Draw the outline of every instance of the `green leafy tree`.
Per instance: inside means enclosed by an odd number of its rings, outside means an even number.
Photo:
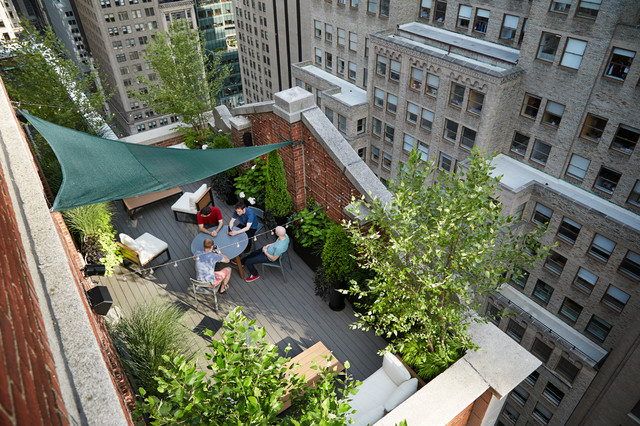
[[[353,244],[349,238],[345,229],[338,225],[334,225],[329,228],[322,253],[322,259],[324,271],[327,279],[333,282],[347,281],[356,269],[355,254]]]
[[[277,151],[277,149],[268,153],[267,158],[265,181],[265,208],[271,211],[274,216],[281,217],[288,215],[293,210],[293,204],[291,196],[287,189],[287,183],[286,174],[282,159]]]
[[[209,346],[213,352],[204,354],[209,361],[208,373],[197,371],[195,364],[187,362],[182,355],[174,358],[164,357],[170,366],[161,367],[157,380],[160,397],[150,395],[144,388],[139,389],[144,400],[138,404],[136,411],[137,415],[149,415],[153,425],[198,424],[242,425],[247,424],[288,424],[290,420],[276,417],[283,404],[281,400],[288,390],[292,391],[294,407],[301,413],[295,424],[316,424],[339,425],[344,424],[348,405],[335,389],[332,372],[320,366],[320,382],[316,388],[306,388],[304,378],[295,374],[295,366],[286,364],[288,360],[279,356],[277,347],[264,340],[265,334],[264,328],[253,328],[255,321],[248,322],[242,314],[241,308],[235,308],[224,322],[224,330],[220,340],[213,340]],[[344,383],[343,395],[351,395],[355,383]],[[213,333],[207,329],[206,334],[212,338]]]
[[[393,339],[389,349],[407,354],[416,370],[428,372],[426,379],[438,374],[473,346],[465,330],[471,321],[480,320],[474,313],[479,309],[485,296],[495,291],[523,266],[543,257],[546,249],[526,250],[526,240],[538,240],[542,231],[538,229],[528,233],[517,227],[515,218],[501,214],[501,205],[492,199],[499,194],[498,180],[490,175],[491,163],[478,152],[472,152],[466,171],[447,173],[419,161],[418,153],[414,151],[405,167],[400,171],[398,180],[391,184],[392,199],[389,205],[384,205],[378,200],[364,203],[371,213],[369,217],[372,226],[362,227],[354,223],[347,223],[361,265],[377,273],[366,285],[352,284],[351,293],[373,301],[366,312],[360,314],[356,327],[373,329],[384,337]]]
[[[230,72],[229,66],[221,65],[221,53],[213,54],[205,50],[204,37],[185,20],[177,20],[169,28],[167,32],[157,32],[154,40],[149,44],[144,58],[157,75],[159,82],[152,82],[145,75],[138,76],[138,82],[144,85],[144,89],[132,93],[135,97],[141,100],[160,114],[178,114],[190,128],[190,132],[199,140],[204,141],[207,135],[210,112],[216,105],[216,97],[221,90],[223,82]]]

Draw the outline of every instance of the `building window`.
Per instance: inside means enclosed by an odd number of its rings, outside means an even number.
[[[573,324],[575,324],[583,308],[583,307],[572,300],[568,298],[565,298],[561,307],[560,306],[559,315],[563,317],[569,321]]]
[[[565,379],[570,383],[573,383],[579,371],[580,370],[564,357],[561,357],[556,366],[555,370],[559,375]]]
[[[554,288],[550,286],[541,280],[537,280],[532,296],[541,302],[546,305],[549,301],[554,291]]]
[[[629,155],[632,154],[639,140],[640,136],[640,130],[636,129],[620,124],[611,144],[611,148],[621,152]]]
[[[333,68],[332,53],[328,52],[326,52],[325,55],[325,67],[330,70]]]
[[[580,0],[576,12],[576,16],[591,19],[596,19],[602,0]]]
[[[547,425],[550,421],[553,415],[553,414],[550,410],[545,407],[540,403],[537,403],[533,411],[533,416],[544,425]]]
[[[511,147],[511,151],[519,155],[524,156],[526,153],[530,137],[516,131],[513,138]]]
[[[555,102],[548,101],[546,105],[545,111],[542,119],[542,123],[557,127],[560,123],[562,116],[564,112],[565,106]]]
[[[387,94],[387,111],[393,114],[396,114],[397,110],[397,96],[391,94]]]
[[[553,214],[553,210],[537,202],[532,218],[532,222],[542,225],[546,227],[551,218],[552,214]]]
[[[358,120],[357,121],[356,130],[357,134],[361,134],[365,132],[366,128],[366,118],[362,118]]]
[[[635,52],[618,48],[614,48],[611,55],[608,65],[605,70],[605,76],[621,80],[625,80],[633,60],[635,56]]]
[[[630,295],[613,285],[609,285],[609,286],[601,301],[604,304],[612,308],[617,312],[622,312],[630,297]]]
[[[547,362],[550,356],[552,351],[552,347],[551,347],[546,344],[541,340],[539,338],[535,338],[534,342],[531,348],[531,353],[540,359],[543,363]]]
[[[358,38],[357,33],[350,32],[349,35],[349,49],[352,51],[357,51],[358,47]]]
[[[342,58],[338,57],[337,60],[337,70],[336,70],[338,74],[342,74],[342,76],[345,72],[345,60]]]
[[[338,37],[337,44],[344,47],[346,42],[346,33],[344,29],[338,28]]]
[[[372,133],[377,136],[381,136],[382,126],[382,122],[378,119],[374,117],[372,119]]]
[[[526,206],[526,202],[521,204],[516,208],[516,209],[513,216],[515,220],[521,220]]]
[[[363,161],[366,160],[366,147],[365,147],[358,149],[358,155]]]
[[[484,94],[480,92],[470,89],[469,101],[467,106],[467,110],[475,114],[481,114],[483,106],[484,100]]]
[[[589,253],[606,262],[607,262],[613,251],[616,245],[616,243],[606,238],[599,234],[596,234],[592,243],[589,250]]]
[[[501,318],[501,314],[499,309],[494,305],[490,303],[488,303],[486,313],[487,318],[493,323],[497,326],[500,322]]]
[[[529,94],[525,94],[523,106],[521,114],[532,119],[536,119],[538,113],[541,105],[541,98]]]
[[[449,141],[456,142],[457,138],[457,133],[459,125],[451,120],[447,119],[445,119],[445,125],[444,138]]]
[[[475,144],[476,132],[476,131],[463,127],[462,132],[461,143],[460,141],[461,146],[469,150],[472,150]]]
[[[519,385],[515,387],[511,394],[512,398],[517,401],[520,405],[524,406],[529,397],[529,394],[523,387]]]
[[[525,327],[524,327],[519,324],[514,319],[510,319],[507,328],[506,333],[510,336],[517,342],[521,342],[522,338],[524,335],[525,331]]]
[[[526,285],[529,276],[529,272],[523,269],[518,268],[514,272],[511,277],[511,281],[515,284],[522,289],[524,289]]]
[[[320,38],[322,37],[322,24],[320,21],[314,20],[315,32],[315,37]]]
[[[333,110],[327,107],[325,107],[325,114],[330,122],[333,124],[334,114]]]
[[[369,47],[370,43],[369,42],[369,38],[365,38],[365,42],[364,57],[367,58],[369,57]]]
[[[574,244],[581,229],[581,225],[578,223],[566,217],[564,217],[558,229],[557,235],[564,240],[569,243]]]
[[[356,64],[352,62],[349,62],[348,67],[348,78],[351,80],[355,81],[357,77]]]
[[[322,65],[322,50],[317,48],[315,50],[315,63],[319,65]]]
[[[586,175],[588,168],[590,164],[590,160],[586,158],[580,156],[576,154],[573,154],[569,165],[565,174],[577,180],[582,181]]]
[[[500,34],[500,39],[511,40],[515,40],[515,36],[517,28],[519,23],[519,19],[517,16],[509,15],[505,14]]]
[[[572,0],[552,0],[551,4],[550,9],[553,12],[559,13],[568,14],[568,13],[570,9]]]
[[[446,15],[446,11],[447,5],[446,1],[442,0],[435,0],[434,21],[438,23],[443,23],[445,19]]]
[[[411,77],[410,88],[416,90],[421,90],[422,86],[423,76],[423,71],[417,68],[412,68],[411,71]]]
[[[460,5],[458,15],[457,26],[460,28],[468,29],[470,24],[472,10],[471,6]]]
[[[310,92],[308,93],[313,93],[313,88],[310,84],[306,83],[305,82],[305,87],[306,91]]]
[[[599,341],[602,342],[605,340],[612,327],[612,326],[602,319],[595,315],[593,315],[586,328],[585,327],[585,332]]]
[[[391,60],[390,67],[389,79],[392,81],[399,82],[400,78],[401,67],[401,63],[397,61],[393,60]]]
[[[425,162],[429,161],[428,160],[429,147],[427,145],[420,141],[418,141],[418,152],[421,160]]]
[[[534,161],[543,165],[545,165],[548,159],[551,150],[551,146],[539,140],[536,140],[530,158]]]
[[[637,180],[631,192],[627,201],[632,204],[638,206],[640,206],[640,180]]]
[[[388,124],[385,124],[385,133],[384,137],[385,141],[391,144],[393,144],[394,143],[395,129],[394,127]]]
[[[371,148],[371,161],[377,164],[379,161],[379,156],[380,152],[379,148],[376,147],[372,145]]]
[[[438,93],[439,81],[439,77],[433,74],[428,73],[427,78],[427,87],[426,85],[425,93],[432,96],[436,97]]]
[[[346,117],[345,117],[340,114],[338,114],[338,130],[344,133],[346,133]]]
[[[368,0],[368,5],[367,12],[370,13],[377,14],[378,12],[378,4],[379,0]]]
[[[515,425],[520,415],[520,413],[512,407],[509,403],[505,403],[505,406],[502,413],[505,418],[510,422]]]
[[[421,122],[420,124],[423,129],[428,131],[432,131],[432,127],[434,118],[434,113],[428,110],[424,109],[423,108],[421,118]]]
[[[451,86],[450,98],[449,100],[450,104],[460,107],[464,101],[465,87],[456,83],[452,83]]]
[[[451,172],[453,169],[453,161],[452,157],[443,153],[440,153],[439,161],[438,166],[440,169],[447,172]]]
[[[637,280],[640,280],[640,255],[632,251],[628,251],[619,268],[620,271],[625,273]]]
[[[351,0],[350,5],[353,8],[358,8],[359,6],[359,0]]]
[[[377,58],[376,73],[381,76],[386,76],[387,70],[388,59],[385,57],[377,54]]]
[[[429,20],[431,16],[432,4],[432,0],[421,0],[420,16],[421,18]]]
[[[405,133],[404,135],[403,142],[403,149],[406,153],[410,153],[415,147],[415,138]]]
[[[564,396],[564,392],[563,392],[550,382],[549,382],[543,391],[543,395],[552,403],[558,407]]]
[[[580,135],[582,138],[589,139],[594,141],[599,142],[606,126],[608,120],[591,114],[587,114],[583,128]]]
[[[374,105],[380,108],[384,108],[384,98],[385,94],[384,93],[381,89],[375,88],[374,93]]]
[[[526,378],[525,379],[525,380],[529,385],[533,387],[536,383],[539,377],[539,372],[535,371],[534,371]]]
[[[413,124],[417,124],[419,109],[418,105],[408,102],[407,105],[407,111],[406,120],[411,123]]]
[[[473,31],[481,33],[486,33],[490,15],[490,11],[483,9],[477,9],[476,14]]]
[[[598,277],[584,268],[580,267],[576,276],[574,280],[573,284],[580,289],[590,294],[597,283]]]
[[[561,60],[560,65],[569,68],[578,69],[580,65],[586,48],[587,42],[570,38],[569,37],[566,44],[564,53]]]
[[[559,275],[561,274],[567,262],[567,258],[552,250],[547,258],[544,266],[549,270]]]
[[[601,168],[597,178],[595,182],[594,187],[603,191],[611,194],[614,192],[617,185],[621,177],[621,173],[615,171],[603,166]]]
[[[325,24],[325,40],[328,42],[332,42],[333,38],[333,26],[328,24]]]
[[[392,170],[391,169],[392,163],[392,155],[385,152],[383,152],[383,157],[382,168],[388,171]]]
[[[555,34],[546,32],[543,31],[538,51],[537,58],[549,62],[553,62],[559,45],[560,35]]]

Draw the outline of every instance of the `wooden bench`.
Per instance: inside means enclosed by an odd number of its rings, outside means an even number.
[[[344,367],[326,347],[322,342],[318,342],[295,357],[290,360],[286,365],[289,366],[293,364],[300,364],[299,368],[290,370],[301,376],[304,375],[308,386],[315,384],[320,378],[319,373],[320,369],[313,369],[314,364],[323,367],[327,365],[327,360],[324,356],[332,358],[328,369],[335,374],[343,371]],[[291,406],[291,393],[287,392],[281,399],[284,403],[279,412],[280,413]]]
[[[182,194],[183,192],[180,187],[176,187],[164,190],[163,190],[128,198],[122,199],[126,211],[132,220],[134,211],[141,208],[177,194]]]

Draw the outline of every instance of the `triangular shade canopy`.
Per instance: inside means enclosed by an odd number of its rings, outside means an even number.
[[[291,144],[292,141],[260,146],[226,149],[204,150],[187,150],[141,145],[106,139],[60,126],[21,111],[27,119],[47,141],[56,155],[61,166],[63,180],[51,210],[58,211],[86,205],[141,195],[182,185],[206,178],[284,146]]]

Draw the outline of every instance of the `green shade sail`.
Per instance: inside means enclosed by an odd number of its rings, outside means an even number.
[[[177,149],[142,145],[107,139],[77,131],[57,125],[21,111],[24,116],[47,141],[56,155],[61,167],[63,179],[51,211],[59,211],[90,204],[116,200],[141,195],[190,183],[206,178],[282,147],[289,145],[292,141],[260,146],[225,149],[191,150]]]

